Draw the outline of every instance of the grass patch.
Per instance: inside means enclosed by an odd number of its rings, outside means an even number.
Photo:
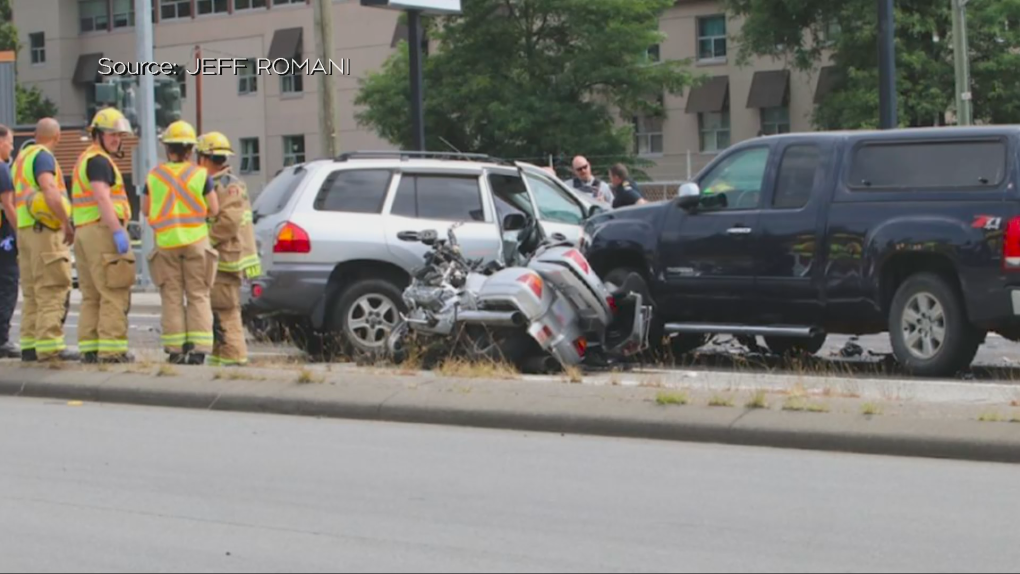
[[[990,422],[994,423],[1003,422],[1004,419],[1000,413],[983,413],[978,419],[979,422]]]
[[[664,388],[665,385],[660,379],[656,378],[657,379],[646,380],[639,383],[638,386],[641,388]]]
[[[573,365],[565,368],[564,371],[564,381],[574,384],[579,384],[583,383],[583,371],[578,367]]]
[[[675,405],[687,405],[689,402],[689,398],[687,394],[682,392],[671,393],[661,392],[656,395],[656,403],[662,406]]]
[[[711,407],[731,407],[735,406],[733,400],[727,397],[724,397],[720,395],[714,395],[709,401],[708,405]]]
[[[747,409],[768,409],[769,405],[767,399],[767,394],[763,391],[756,392],[745,406]]]
[[[321,383],[324,381],[324,377],[317,375],[307,368],[303,368],[299,373],[296,382],[298,385],[317,383]]]
[[[786,400],[783,406],[783,411],[801,412],[826,413],[830,411],[829,407],[822,403],[813,403],[801,397],[792,396]]]
[[[867,403],[861,406],[861,414],[867,416],[874,416],[882,414],[882,410],[880,406],[874,403]]]
[[[156,372],[156,376],[161,377],[171,376],[175,376],[179,373],[174,367],[168,364],[162,364]]]
[[[436,371],[444,377],[459,378],[492,379],[515,379],[520,377],[516,369],[505,363],[490,361],[481,361],[473,362],[459,358],[452,358],[444,361]]]
[[[222,380],[237,381],[241,380],[254,381],[263,381],[268,380],[264,377],[258,376],[239,370],[220,370],[215,373],[212,380]]]

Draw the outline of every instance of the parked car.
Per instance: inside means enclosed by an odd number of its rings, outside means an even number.
[[[888,332],[899,364],[918,376],[949,376],[970,365],[989,331],[1017,341],[1020,335],[1020,126],[797,134],[760,138],[739,144],[721,154],[670,202],[627,208],[594,217],[587,223],[582,249],[598,273],[610,279],[629,270],[640,271],[655,305],[656,342],[672,336],[672,349],[681,355],[705,344],[707,335],[719,333],[762,337],[773,352],[818,352],[829,334],[861,335]]]
[[[585,219],[601,209],[584,203],[556,179],[537,166],[504,162],[485,156],[403,152],[358,152],[288,167],[272,180],[253,203],[253,214],[263,273],[243,290],[244,314],[251,330],[290,331],[298,345],[315,356],[332,351],[330,340],[339,340],[347,351],[373,352],[381,349],[404,309],[401,294],[410,281],[412,271],[423,264],[427,246],[397,240],[400,231],[434,229],[443,234],[455,222],[466,222],[457,232],[467,258],[489,260],[497,258],[502,240],[498,222],[511,212],[538,219],[545,234],[558,234],[579,243]],[[269,315],[285,329],[276,328],[264,319]]]

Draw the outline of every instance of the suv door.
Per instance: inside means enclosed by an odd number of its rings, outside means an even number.
[[[659,246],[664,293],[656,294],[656,300],[661,302],[665,316],[671,320],[743,324],[754,310],[755,256],[755,243],[760,235],[758,227],[761,201],[770,165],[770,144],[736,150],[720,161],[696,181],[702,188],[702,197],[698,206],[688,211],[674,203],[667,211]]]
[[[579,243],[581,239],[586,215],[584,207],[561,186],[554,183],[551,178],[521,169],[521,172],[547,236],[557,233],[562,233],[570,241]]]
[[[501,238],[489,203],[484,200],[480,174],[418,171],[405,171],[400,174],[396,191],[392,198],[389,214],[385,219],[387,242],[390,250],[408,270],[419,268],[429,247],[421,244],[402,241],[397,237],[400,232],[434,230],[445,239],[449,228],[456,223],[463,223],[455,232],[464,254],[468,259],[496,260],[500,252]]]

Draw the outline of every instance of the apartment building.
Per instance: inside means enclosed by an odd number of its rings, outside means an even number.
[[[693,59],[696,72],[709,74],[711,81],[678,97],[666,97],[667,120],[635,118],[635,149],[658,165],[647,171],[658,180],[683,179],[732,143],[767,133],[808,130],[814,101],[823,96],[827,85],[825,70],[812,74],[787,73],[782,62],[758,61],[743,69],[735,65],[732,41],[736,23],[722,13],[716,0],[680,0],[660,21],[669,40],[648,50],[650,59]],[[39,87],[59,108],[62,123],[82,123],[94,108],[94,84],[101,81],[99,60],[105,57],[115,62],[135,62],[134,0],[13,0],[14,19],[24,46],[18,57],[18,81]],[[238,155],[232,165],[256,193],[284,166],[320,156],[316,77],[259,75],[227,71],[222,75],[201,77],[201,130],[221,130],[233,138]],[[193,68],[197,47],[203,57],[242,58],[315,58],[312,0],[154,0],[154,60]],[[334,60],[347,59],[351,65],[351,75],[336,75],[342,149],[391,149],[392,145],[356,124],[354,105],[359,78],[381,67],[405,32],[398,24],[398,13],[362,7],[359,0],[333,0]],[[180,74],[184,118],[197,124],[199,77]],[[608,169],[592,158],[597,168]]]

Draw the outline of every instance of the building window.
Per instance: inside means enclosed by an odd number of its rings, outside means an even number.
[[[306,0],[273,0],[273,5],[276,6],[294,4],[306,4]]]
[[[238,93],[242,95],[258,93],[258,77],[256,71],[257,64],[255,60],[249,59],[243,69],[239,70],[238,75]]]
[[[196,7],[199,15],[218,14],[225,14],[229,12],[228,4],[228,0],[197,0]]]
[[[663,118],[657,118],[634,117],[635,145],[635,153],[639,155],[658,155],[663,153]]]
[[[29,34],[31,61],[32,64],[42,64],[46,62],[45,37],[45,33],[42,32]]]
[[[178,70],[176,75],[174,76],[177,81],[181,96],[181,100],[187,97],[187,81],[188,75],[186,70],[186,66],[181,66]]]
[[[135,19],[134,4],[133,0],[113,0],[113,14],[112,14],[113,28],[118,28],[133,27],[135,24]]]
[[[302,134],[298,136],[283,136],[283,145],[284,167],[288,167],[296,164],[305,162],[305,138]]]
[[[762,108],[761,113],[761,129],[764,135],[773,135],[790,133],[791,129],[790,114],[787,106],[772,108]]]
[[[240,169],[242,174],[258,173],[261,169],[260,162],[259,138],[240,138],[241,158],[241,165]]]
[[[296,66],[292,66],[291,73],[288,75],[281,76],[281,91],[284,93],[303,93],[303,77],[300,70],[295,70]]]
[[[160,20],[166,20],[192,18],[191,7],[191,0],[160,0],[161,7],[160,14]]]
[[[717,113],[699,113],[700,146],[702,152],[716,152],[730,147],[730,114],[728,110]]]
[[[727,27],[725,14],[698,19],[698,60],[720,60],[727,58]]]
[[[265,9],[267,6],[267,0],[234,0],[235,3],[234,8],[234,12],[253,9]]]
[[[109,19],[106,0],[80,0],[79,7],[80,31],[83,33],[97,31],[107,31],[109,27]]]

